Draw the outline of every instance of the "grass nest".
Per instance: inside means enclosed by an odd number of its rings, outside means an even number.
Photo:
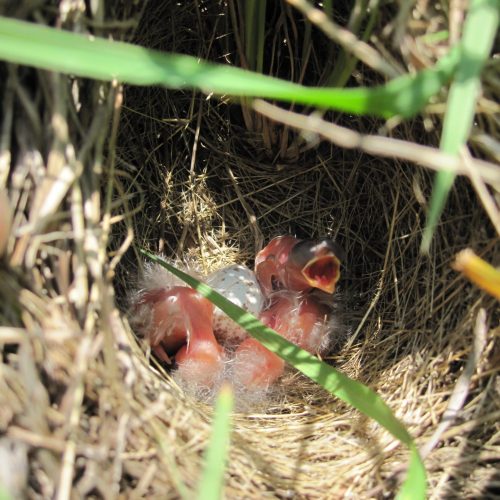
[[[176,498],[196,490],[211,424],[212,408],[184,394],[161,365],[149,357],[127,323],[126,298],[143,265],[137,249],[144,248],[172,257],[193,258],[206,273],[233,262],[249,264],[264,242],[277,235],[291,233],[301,237],[330,235],[344,247],[347,257],[340,288],[347,339],[325,360],[377,391],[409,429],[423,451],[431,497],[493,498],[499,492],[500,428],[499,329],[494,300],[465,281],[449,266],[456,252],[469,246],[497,265],[499,243],[471,186],[462,177],[456,181],[427,257],[419,251],[432,180],[430,172],[412,164],[370,156],[324,143],[300,142],[300,136],[274,124],[275,142],[262,143],[263,128],[250,130],[238,104],[197,94],[156,88],[128,88],[2,64],[0,86],[3,105],[0,166],[0,185],[7,187],[13,223],[0,271],[0,344],[2,355],[0,370],[0,476],[13,497]],[[226,498],[369,498],[393,494],[408,456],[389,434],[296,372],[288,371],[277,394],[247,412],[236,412],[225,485]],[[139,9],[133,2],[121,2],[102,25],[93,24],[78,2],[62,2],[58,11],[23,1],[14,13],[39,21],[55,19],[69,30],[84,27],[152,47],[185,52],[218,61],[236,59],[231,26],[220,4],[149,2]],[[420,36],[449,22],[446,11],[425,12],[418,4],[413,12],[394,12],[387,6],[374,30],[379,47],[399,36],[406,51],[383,54],[408,66],[418,53],[421,63],[437,56],[419,45]],[[430,115],[385,132],[427,146],[437,144],[439,115]],[[321,62],[328,54],[326,39],[315,27],[309,79],[321,78]],[[388,126],[372,119],[327,116],[365,134]],[[475,137],[495,137],[495,121],[484,102]],[[361,65],[351,78],[371,84],[376,77]],[[274,56],[289,62],[294,58],[278,43]],[[298,19],[289,6],[279,3],[289,23]],[[463,404],[452,412],[457,393],[463,394]],[[281,19],[277,32],[291,26]],[[283,63],[277,72],[284,74],[291,68]],[[484,100],[493,91],[485,82]]]

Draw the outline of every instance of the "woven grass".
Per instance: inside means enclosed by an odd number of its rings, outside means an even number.
[[[275,235],[332,236],[344,247],[347,257],[339,297],[344,313],[345,336],[326,361],[376,390],[404,422],[424,452],[431,498],[492,498],[499,492],[500,414],[498,303],[466,282],[449,266],[456,252],[472,246],[482,257],[498,265],[499,242],[470,184],[462,178],[456,181],[428,258],[418,253],[433,176],[421,167],[344,150],[325,143],[278,159],[244,125],[238,106],[194,93],[148,88],[125,88],[71,79],[44,72],[1,65],[0,91],[3,107],[0,161],[0,186],[6,186],[14,216],[6,253],[0,267],[0,345],[3,354],[0,369],[0,476],[15,497],[174,498],[196,489],[213,408],[188,397],[154,359],[150,359],[126,321],[127,295],[142,271],[138,247],[195,261],[205,273],[233,262],[250,264],[261,244]],[[225,489],[226,498],[371,498],[392,495],[405,468],[407,453],[383,430],[290,369],[275,393],[246,412],[236,412]],[[217,33],[231,33],[215,7],[151,2],[141,13],[125,2],[121,9],[107,15],[117,23],[108,27],[117,37],[131,38],[145,45],[222,59]],[[403,36],[406,61],[419,54],[422,64],[436,57],[436,52],[418,45],[419,35],[445,22],[440,10],[421,20],[419,8],[380,26],[378,37]],[[436,145],[439,119],[430,116],[395,128],[393,135],[419,144]],[[495,87],[486,85],[475,135],[477,144],[487,148],[499,128],[494,106],[488,106]],[[467,398],[446,430],[439,427],[458,388],[466,387]],[[345,125],[362,133],[374,132],[383,124],[367,119],[343,119]],[[69,27],[81,19],[75,9],[66,22]],[[356,76],[367,82],[374,77],[366,68]]]

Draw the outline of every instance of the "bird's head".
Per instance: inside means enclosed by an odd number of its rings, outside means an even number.
[[[291,249],[289,257],[288,264],[299,271],[303,279],[313,288],[319,289],[327,293],[331,294],[335,291],[336,285],[340,277],[340,269],[341,263],[344,259],[344,253],[340,246],[330,239],[324,238],[315,240],[308,239],[300,241]]]

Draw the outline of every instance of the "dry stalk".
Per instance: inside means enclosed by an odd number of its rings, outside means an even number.
[[[460,158],[445,154],[434,148],[388,137],[372,135],[362,135],[353,130],[328,122],[315,115],[306,116],[288,111],[260,100],[255,100],[253,104],[254,109],[268,117],[301,130],[305,130],[315,133],[337,145],[346,148],[355,148],[370,154],[378,156],[398,158],[402,160],[410,161],[437,171],[444,170],[453,170],[459,175],[470,175],[470,169],[464,165],[464,161]],[[500,168],[495,164],[476,159],[469,159],[477,174],[485,182],[499,189],[500,177]]]

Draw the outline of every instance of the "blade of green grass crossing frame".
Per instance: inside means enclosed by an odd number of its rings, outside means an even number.
[[[480,90],[480,75],[482,68],[490,53],[497,30],[499,17],[500,5],[499,0],[471,0],[468,14],[464,26],[463,36],[460,45],[460,58],[454,79],[450,87],[440,146],[443,151],[450,154],[458,155],[462,146],[467,142],[474,117],[476,101]],[[434,231],[445,205],[447,197],[455,179],[455,173],[451,171],[440,171],[436,177],[430,203],[429,213],[423,237],[421,251],[428,253]]]
[[[393,80],[384,85],[371,88],[362,87],[345,89],[307,87],[227,65],[209,63],[190,56],[165,53],[131,44],[82,35],[23,21],[0,17],[0,58],[7,61],[99,80],[112,80],[135,85],[162,85],[172,88],[195,88],[209,94],[267,98],[339,110],[355,114],[367,114],[385,117],[396,115],[407,117],[419,112],[431,96],[435,95],[449,80],[454,72],[458,54],[454,51],[439,61],[436,66],[413,75],[407,74]]]
[[[221,498],[228,452],[230,442],[231,426],[231,414],[234,404],[234,396],[232,388],[229,384],[221,386],[216,402],[211,437],[204,458],[204,467],[201,480],[198,489],[198,500],[217,500]]]
[[[425,469],[412,438],[404,426],[395,416],[380,396],[363,384],[352,379],[282,337],[278,333],[262,324],[257,318],[234,304],[208,286],[147,251],[141,250],[142,254],[153,261],[158,263],[206,297],[252,335],[267,348],[278,355],[328,391],[376,421],[386,429],[397,439],[407,446],[410,451],[410,464],[407,477],[401,489],[399,498],[424,499],[426,490]]]
[[[5,489],[1,483],[0,484],[0,500],[12,500],[12,499],[6,488]]]

